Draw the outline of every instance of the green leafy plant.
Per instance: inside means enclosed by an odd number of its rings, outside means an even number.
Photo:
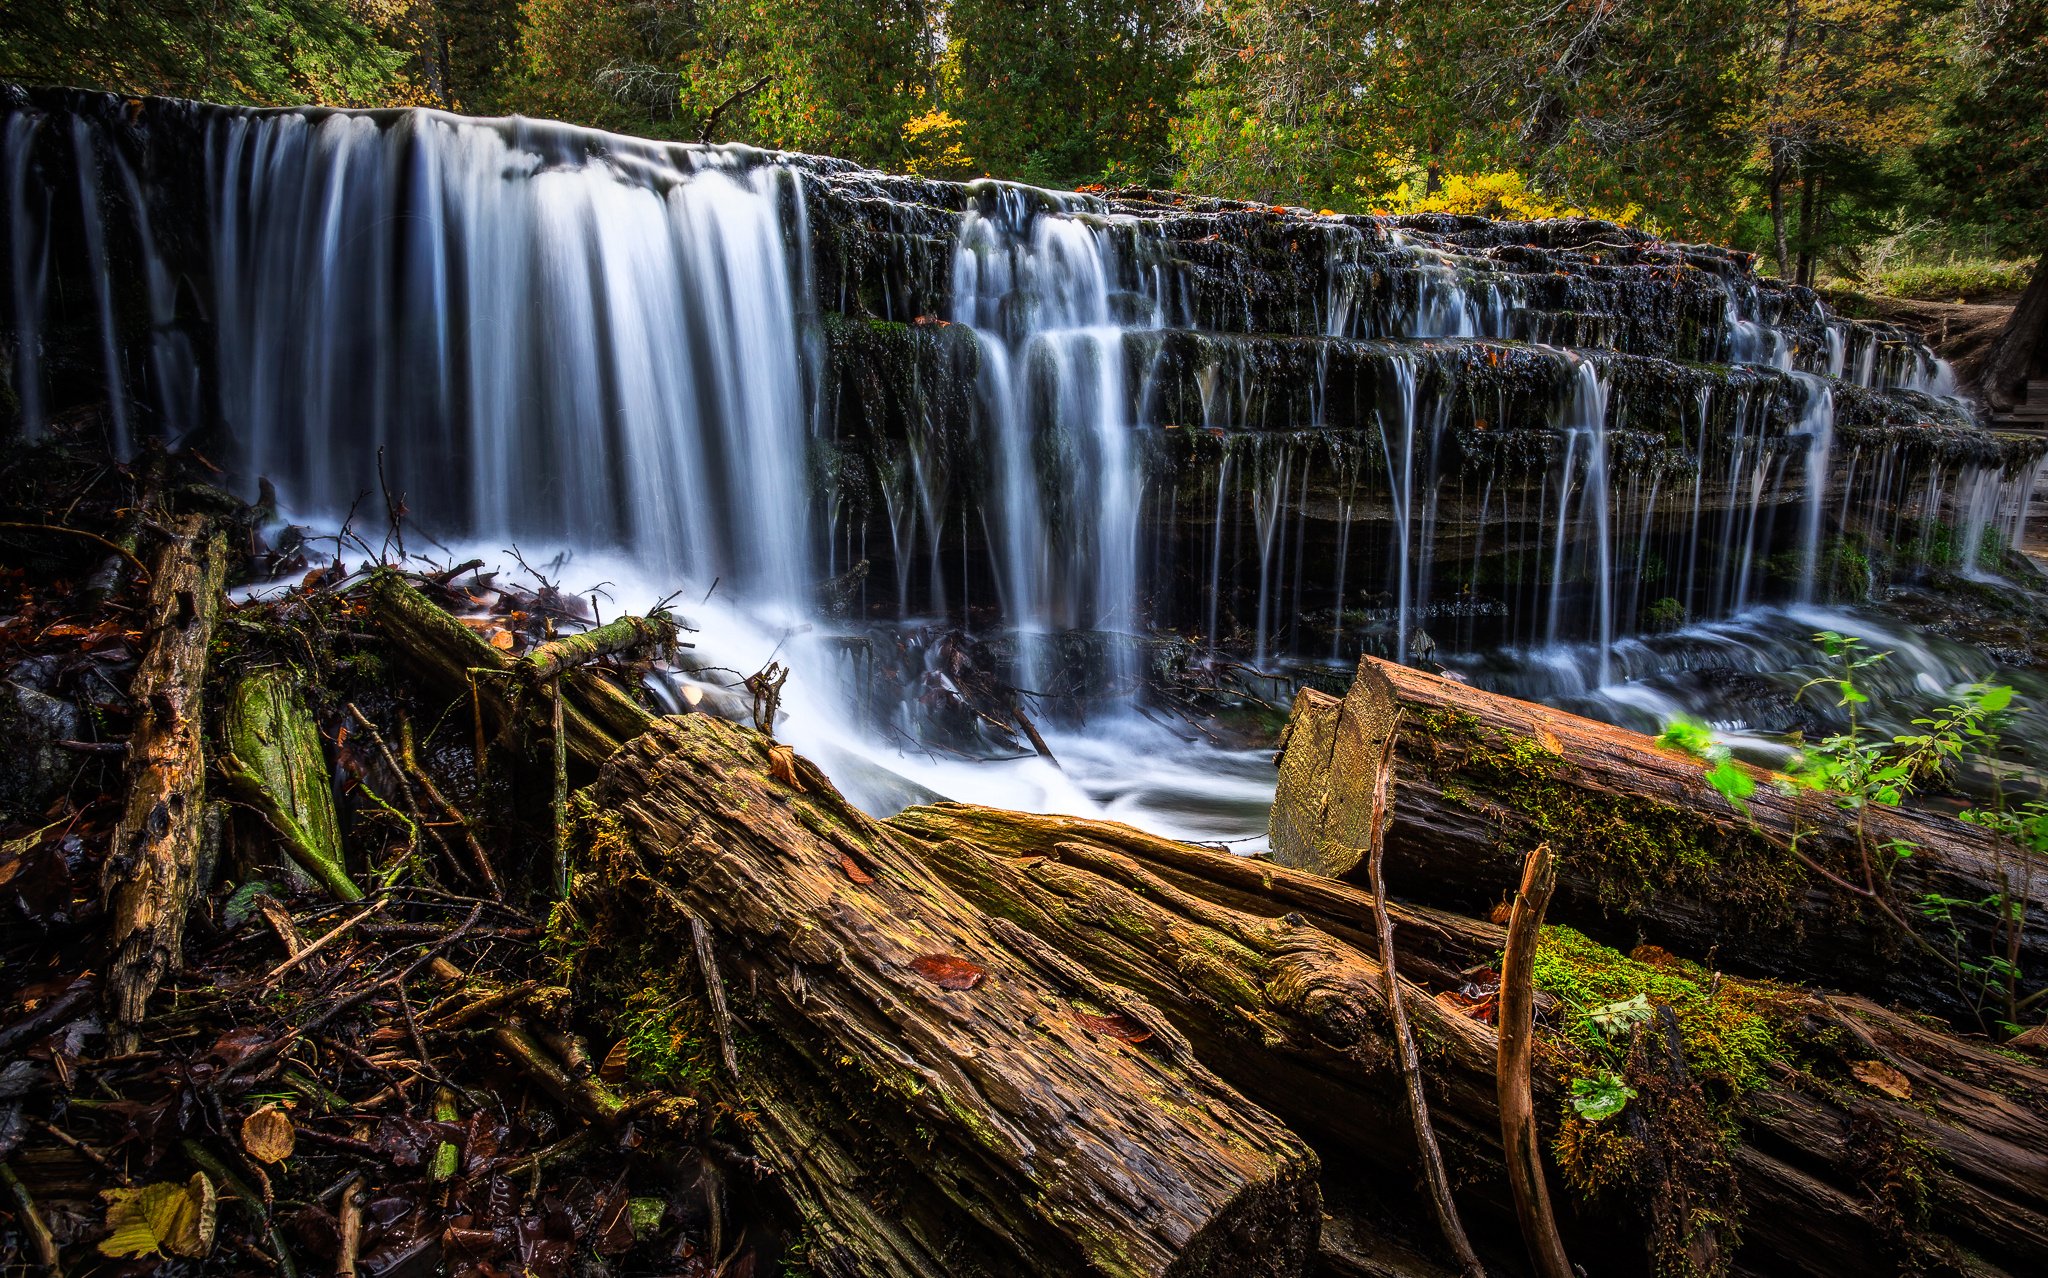
[[[1958,993],[1983,1022],[2017,1034],[2019,1018],[2048,996],[2048,989],[2023,994],[2019,954],[2036,871],[2048,849],[2048,801],[2035,799],[2015,807],[2007,806],[1997,727],[2013,710],[2013,688],[1981,682],[1960,686],[1946,707],[1911,721],[1912,730],[1884,738],[1868,729],[1861,710],[1872,702],[1869,673],[1888,658],[1856,637],[1825,630],[1814,637],[1831,667],[1801,687],[1799,697],[1819,689],[1833,697],[1846,722],[1842,730],[1803,746],[1780,778],[1782,790],[1819,793],[1850,816],[1859,884],[1814,861],[1798,846],[1807,829],[1797,823],[1783,844],[1809,869],[1870,903],[1893,922],[1906,938],[1934,955],[1953,975]],[[1873,808],[1898,806],[1923,789],[1946,784],[1966,759],[1987,760],[1995,777],[1990,808],[1964,810],[1961,818],[1989,832],[2001,890],[1978,901],[1926,893],[1902,911],[1892,892],[1892,875],[1919,849],[1904,838],[1874,839],[1867,818]],[[1710,763],[1705,780],[1760,832],[1746,802],[1755,781],[1731,761],[1703,724],[1681,719],[1668,727],[1658,741]],[[1974,953],[1969,937],[1989,930],[1991,947]]]
[[[1619,1114],[1638,1093],[1613,1071],[1603,1069],[1593,1076],[1574,1079],[1570,1085],[1569,1092],[1572,1108],[1579,1116],[1589,1122],[1597,1123]]]

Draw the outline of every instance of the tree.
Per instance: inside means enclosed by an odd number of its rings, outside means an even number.
[[[0,79],[69,84],[133,94],[160,94],[266,106],[313,101],[344,105],[386,105],[403,96],[405,55],[386,41],[375,20],[344,0],[32,0],[12,7],[0,32]]]
[[[1966,374],[1972,374],[1987,403],[2006,409],[2022,400],[2025,380],[2048,375],[2048,10],[2036,0],[1979,0],[1971,16],[1970,35],[1962,62],[1966,77],[1921,156],[1933,178],[1954,197],[1956,213],[1986,223],[2006,250],[2040,257],[2033,276],[2001,335]]]
[[[947,111],[962,123],[962,145],[990,172],[1042,183],[1073,183],[1099,178],[1157,179],[1169,154],[1169,118],[1186,65],[1172,34],[1173,0],[952,0],[947,13],[941,94]]]

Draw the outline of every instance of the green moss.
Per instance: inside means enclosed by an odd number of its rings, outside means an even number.
[[[1724,981],[1700,965],[1655,951],[1656,963],[1629,956],[1593,941],[1568,926],[1554,925],[1543,928],[1533,968],[1534,985],[1565,1003],[1556,1025],[1559,1036],[1592,1056],[1607,1050],[1610,1041],[1584,1014],[1592,1009],[1645,995],[1652,1005],[1669,1006],[1677,1018],[1687,1065],[1696,1078],[1725,1100],[1769,1083],[1771,1063],[1786,1060],[1789,1050],[1777,1027],[1779,1003],[1791,997],[1764,983]]]
[[[1518,864],[1527,846],[1549,840],[1568,866],[1592,879],[1600,905],[1608,912],[1638,913],[1663,893],[1676,893],[1718,906],[1723,918],[1749,929],[1783,928],[1797,924],[1796,905],[1808,877],[1795,858],[1755,833],[1719,823],[1685,805],[1636,794],[1607,794],[1570,783],[1563,757],[1540,741],[1488,727],[1461,710],[1433,710],[1420,716],[1423,767],[1448,796],[1480,811],[1469,797],[1476,790],[1517,819],[1493,821],[1502,850]]]

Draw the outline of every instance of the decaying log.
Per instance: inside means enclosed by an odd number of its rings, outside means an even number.
[[[242,676],[229,697],[220,767],[231,788],[266,820],[296,863],[337,898],[354,901],[363,895],[346,871],[328,769],[318,729],[298,690],[299,680],[292,671],[272,667]]]
[[[1328,1166],[1368,1166],[1404,1178],[1415,1159],[1371,931],[1371,900],[1353,885],[1165,840],[1107,822],[1012,813],[948,804],[908,810],[888,823],[923,842],[923,856],[969,901],[1032,932],[1093,973],[1133,989],[1185,1033],[1204,1064],[1310,1139]],[[1910,1258],[1968,1256],[1968,1272],[2027,1274],[2048,1264],[2048,1071],[1858,1000],[1749,985],[1717,977],[1725,996],[1771,1000],[1783,1034],[1812,1055],[1784,1063],[1777,1078],[1734,1096],[1728,1131],[1687,1131],[1688,1144],[1726,1140],[1732,1195],[1710,1177],[1685,1187],[1699,1219],[1726,1219],[1742,1240],[1727,1258],[1735,1273],[1894,1273]],[[1457,962],[1499,957],[1506,937],[1500,926],[1440,913],[1406,926],[1433,963],[1402,961],[1439,1135],[1475,1242],[1492,1264],[1516,1265],[1519,1251],[1497,1122],[1494,1031],[1431,997],[1458,989]],[[1641,1273],[1646,1248],[1668,1252],[1676,1240],[1652,1238],[1645,1208],[1569,1195],[1557,1204],[1572,1259],[1592,1273]],[[1539,1024],[1531,1078],[1546,1157],[1555,1151],[1572,1057],[1552,1026]],[[1878,1061],[1910,1078],[1910,1095],[1892,1095],[1861,1080],[1854,1070]]]
[[[1364,667],[1333,714],[1292,715],[1281,740],[1281,753],[1295,762],[1280,771],[1269,831],[1273,859],[1280,864],[1337,878],[1354,869],[1381,837],[1391,781],[1390,754],[1397,736],[1400,707],[1392,683],[1370,667]]]
[[[166,975],[180,964],[185,920],[197,888],[204,792],[202,688],[225,569],[225,539],[203,515],[173,518],[168,539],[154,558],[146,615],[146,647],[130,690],[137,707],[127,758],[125,802],[101,876],[111,947],[104,994],[115,1051],[131,1051],[148,1000]]]
[[[619,980],[642,985],[663,965],[674,989],[693,994],[700,979],[718,982],[740,1067],[733,1102],[754,1116],[748,1132],[806,1222],[813,1271],[831,1275],[1291,1275],[1304,1271],[1320,1221],[1315,1158],[1297,1136],[1214,1077],[1160,1013],[1015,924],[971,907],[912,853],[913,841],[857,812],[807,762],[793,762],[800,789],[771,777],[771,740],[739,726],[693,715],[661,720],[618,752],[602,771],[587,822],[589,855],[571,903],[587,930],[587,979],[625,954]],[[715,958],[699,973],[691,938],[701,924]]]
[[[365,587],[370,608],[380,628],[392,639],[397,655],[423,679],[449,692],[475,693],[476,702],[491,719],[494,732],[515,716],[536,741],[545,739],[552,729],[553,706],[545,690],[537,690],[518,670],[519,659],[500,651],[421,593],[396,572],[374,572]],[[565,749],[587,774],[603,763],[623,742],[644,730],[653,717],[627,694],[592,670],[570,669],[561,674]]]
[[[1972,1013],[1949,966],[1907,937],[1884,910],[1808,868],[1785,848],[1796,829],[1800,853],[1860,886],[1854,819],[1821,794],[1783,794],[1762,771],[1749,802],[1755,826],[1704,783],[1704,764],[1639,734],[1367,657],[1360,665],[1390,680],[1401,704],[1392,823],[1385,848],[1386,870],[1403,894],[1439,907],[1484,914],[1507,898],[1527,850],[1548,838],[1559,857],[1559,881],[1550,916],[1626,948],[1641,938],[1682,954],[1707,955],[1735,970],[1853,991],[1962,1019]],[[1865,815],[1865,839],[1872,849],[1896,837],[1919,849],[1892,869],[1889,895],[1908,904],[1932,893],[1973,902],[1998,895],[2003,882],[2033,876],[2020,959],[2025,985],[2039,987],[2048,977],[2048,865],[1945,815],[1874,806]],[[1344,758],[1347,740],[1333,731],[1344,712],[1339,700],[1307,688],[1297,697],[1273,827],[1313,827],[1320,818],[1313,810],[1281,807],[1307,783],[1288,784],[1290,772],[1327,769],[1339,780],[1361,766]],[[1964,955],[1989,952],[1993,912],[1958,910]],[[1312,747],[1334,741],[1329,762]]]

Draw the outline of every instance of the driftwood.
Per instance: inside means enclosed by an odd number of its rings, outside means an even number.
[[[1391,1180],[1407,1180],[1415,1155],[1371,931],[1372,901],[1355,886],[1148,835],[1107,821],[1020,814],[950,804],[911,809],[887,823],[925,843],[924,857],[962,894],[988,912],[1028,929],[1092,972],[1136,991],[1185,1033],[1202,1062],[1311,1140],[1327,1166],[1364,1166]],[[1726,1185],[1710,1177],[1639,1184],[1636,1195],[1588,1201],[1552,1180],[1569,1254],[1591,1273],[1643,1272],[1646,1249],[1668,1255],[1686,1240],[1651,1236],[1666,1197],[1690,1203],[1686,1234],[1722,1218],[1739,1226],[1743,1246],[1728,1258],[1737,1273],[1893,1272],[1933,1256],[1969,1257],[1969,1272],[2024,1274],[2048,1265],[2048,1072],[1858,999],[1773,990],[1716,978],[1729,996],[1776,998],[1784,1032],[1815,1054],[1737,1098]],[[1433,998],[1458,989],[1457,964],[1496,962],[1506,939],[1502,927],[1447,914],[1418,915],[1395,906],[1408,1004],[1425,1057],[1432,1113],[1472,1236],[1488,1260],[1512,1273],[1521,1261],[1498,1127],[1495,1031]],[[1531,1081],[1546,1157],[1560,1131],[1571,1050],[1540,1024]],[[1911,1080],[1905,1098],[1863,1083],[1853,1071],[1874,1060]],[[1659,1152],[1668,1167],[1725,1138],[1710,1126]]]
[[[1398,695],[1403,718],[1396,738],[1393,818],[1385,846],[1386,871],[1400,892],[1439,907],[1484,914],[1505,900],[1529,848],[1549,839],[1558,857],[1558,885],[1550,916],[1627,948],[1640,939],[1749,973],[1844,989],[1962,1019],[1972,1012],[1947,964],[1903,934],[1894,916],[1803,863],[1785,848],[1796,830],[1801,853],[1853,885],[1862,882],[1853,819],[1821,794],[1782,794],[1762,771],[1750,803],[1754,826],[1705,784],[1703,764],[1637,733],[1368,658],[1360,666],[1385,676]],[[1872,848],[1899,837],[1919,848],[1891,872],[1890,897],[1908,904],[1930,893],[1976,902],[2032,875],[2020,961],[2025,985],[2037,987],[2048,978],[2048,865],[2000,846],[1980,829],[1931,812],[1874,806],[1866,812],[1864,838]],[[1273,829],[1316,828],[1320,814],[1290,803],[1289,795],[1315,792],[1289,773],[1329,769],[1340,778],[1361,768],[1336,727],[1346,711],[1339,700],[1306,688],[1296,699]],[[1958,910],[1964,955],[1986,953],[1992,944],[1992,912]]]
[[[229,697],[220,767],[231,788],[266,820],[296,863],[337,898],[354,901],[363,895],[345,870],[340,829],[334,809],[329,774],[317,727],[299,692],[295,673],[275,667],[242,676]]]
[[[1320,1220],[1315,1158],[1299,1138],[1212,1075],[1160,1012],[1020,926],[972,907],[914,855],[915,841],[854,811],[813,766],[790,758],[777,770],[768,737],[703,715],[661,720],[605,765],[586,824],[590,854],[571,903],[587,929],[587,979],[614,962],[625,991],[658,979],[725,1013],[698,1020],[701,1037],[735,1053],[734,1105],[752,1114],[753,1145],[805,1219],[814,1271],[832,1275],[1289,1275],[1304,1272]],[[706,962],[691,961],[700,928]]]
[[[517,659],[517,668],[527,677],[537,682],[550,680],[564,671],[606,656],[639,652],[659,653],[678,645],[679,631],[675,622],[665,614],[656,613],[647,617],[623,616],[588,630],[559,637],[537,647]]]
[[[154,559],[146,614],[146,647],[130,691],[137,708],[127,759],[125,803],[102,874],[111,946],[104,996],[116,1052],[134,1050],[136,1028],[155,989],[180,964],[185,923],[198,884],[204,793],[202,688],[225,569],[225,539],[203,515],[173,518],[168,538]]]
[[[1555,884],[1555,863],[1548,846],[1540,843],[1529,855],[1511,913],[1503,955],[1498,999],[1497,1092],[1507,1172],[1523,1237],[1534,1270],[1543,1278],[1572,1278],[1573,1272],[1559,1237],[1548,1188],[1530,1080],[1534,1035],[1534,966],[1543,915]]]

